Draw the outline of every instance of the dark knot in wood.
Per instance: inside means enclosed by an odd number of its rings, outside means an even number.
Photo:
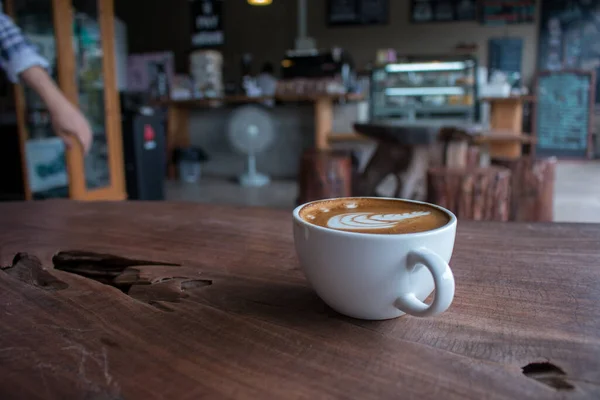
[[[523,367],[522,371],[524,375],[557,390],[573,390],[575,387],[570,383],[566,379],[567,374],[559,367],[549,362],[537,362],[535,363],[531,363]]]

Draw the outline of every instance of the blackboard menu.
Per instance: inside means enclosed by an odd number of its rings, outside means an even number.
[[[536,94],[537,101],[535,118],[537,139],[536,152],[539,156],[555,156],[579,158],[589,157],[591,152],[590,144],[593,112],[593,97],[594,73],[563,71],[539,73],[537,81]]]
[[[534,22],[536,13],[536,0],[481,0],[481,20],[484,25],[501,25],[525,23],[530,23]]]
[[[538,69],[554,71],[564,69],[580,69],[590,71],[596,71],[596,77],[600,72],[600,0],[554,0],[550,2],[541,1]],[[596,80],[596,93],[600,92],[600,80]],[[596,102],[600,102],[600,96],[596,96]]]
[[[522,52],[523,46],[523,42],[522,38],[504,37],[502,38],[493,38],[489,40],[488,63],[488,69],[491,76],[496,70],[510,75],[515,74],[521,75]]]
[[[411,22],[416,23],[442,22],[465,21],[473,21],[477,19],[477,0],[411,0]]]
[[[327,24],[331,26],[356,25],[368,25],[387,24],[389,17],[389,0],[328,0],[327,7]]]
[[[191,40],[193,48],[203,48],[221,46],[224,42],[223,19],[223,0],[192,0],[190,3],[190,13],[192,21],[192,33]]]

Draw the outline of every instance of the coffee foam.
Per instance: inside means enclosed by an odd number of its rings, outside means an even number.
[[[335,229],[359,230],[366,229],[387,229],[392,228],[400,223],[404,220],[412,218],[417,218],[432,214],[429,212],[421,212],[416,211],[402,214],[379,214],[366,212],[350,213],[342,214],[331,217],[327,223],[327,227]]]
[[[443,211],[425,204],[413,203],[400,200],[386,199],[349,198],[327,200],[309,204],[300,210],[299,214],[302,219],[313,224],[332,229],[345,231],[382,234],[392,234],[420,232],[435,229],[445,225],[450,221],[450,217]]]

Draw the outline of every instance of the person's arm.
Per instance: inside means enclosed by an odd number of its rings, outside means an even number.
[[[77,139],[81,144],[86,153],[90,148],[92,143],[92,133],[88,122],[82,114],[63,94],[45,70],[38,66],[34,66],[27,69],[21,73],[20,78],[35,91],[36,91],[48,108],[56,134],[62,137],[68,147],[73,145],[73,138]]]
[[[85,152],[91,147],[92,139],[92,133],[88,122],[78,109],[69,102],[45,70],[48,66],[48,62],[38,54],[33,45],[22,35],[21,31],[8,16],[0,12],[0,65],[5,71],[9,79],[14,83],[18,83],[20,79],[37,92],[49,110],[56,134],[61,136],[67,145],[73,145],[73,137],[80,142]]]

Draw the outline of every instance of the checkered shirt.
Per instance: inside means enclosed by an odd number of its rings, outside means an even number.
[[[40,66],[47,69],[48,63],[36,50],[35,46],[24,36],[19,28],[14,23],[11,18],[2,12],[2,6],[0,2],[0,67],[5,70],[8,77],[13,83],[17,83],[22,72],[34,66]]]

